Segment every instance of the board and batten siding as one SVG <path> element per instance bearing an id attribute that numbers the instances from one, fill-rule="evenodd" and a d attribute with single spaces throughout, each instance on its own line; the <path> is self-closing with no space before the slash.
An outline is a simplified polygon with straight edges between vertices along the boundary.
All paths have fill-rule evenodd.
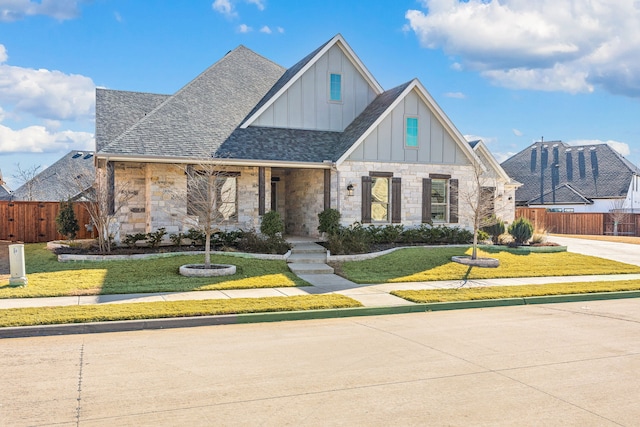
<path id="1" fill-rule="evenodd" d="M 350 160 L 406 162 L 428 164 L 456 164 L 461 165 L 468 164 L 468 159 L 450 134 L 420 97 L 415 90 L 407 94 L 403 100 L 398 104 L 349 156 Z M 405 121 L 407 117 L 418 117 L 418 148 L 405 147 Z"/>
<path id="2" fill-rule="evenodd" d="M 270 106 L 257 118 L 253 125 L 261 126 L 318 130 L 343 131 L 376 97 L 376 93 L 338 46 L 335 45 L 321 57 Z M 332 73 L 342 74 L 342 102 L 329 102 L 329 76 Z"/>

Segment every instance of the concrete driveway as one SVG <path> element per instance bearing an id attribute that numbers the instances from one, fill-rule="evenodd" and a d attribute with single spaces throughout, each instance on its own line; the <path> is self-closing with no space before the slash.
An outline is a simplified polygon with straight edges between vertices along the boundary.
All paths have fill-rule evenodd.
<path id="1" fill-rule="evenodd" d="M 555 235 L 549 237 L 549 241 L 555 242 L 561 245 L 568 247 L 568 251 L 617 261 L 640 266 L 640 245 L 623 243 L 609 242 L 605 241 L 563 237 Z"/>
<path id="2" fill-rule="evenodd" d="M 117 333 L 8 339 L 0 342 L 0 424 L 10 426 L 45 425 L 110 426 L 310 425 L 387 426 L 459 425 L 634 426 L 640 418 L 640 313 L 637 299 L 352 318 Z"/>

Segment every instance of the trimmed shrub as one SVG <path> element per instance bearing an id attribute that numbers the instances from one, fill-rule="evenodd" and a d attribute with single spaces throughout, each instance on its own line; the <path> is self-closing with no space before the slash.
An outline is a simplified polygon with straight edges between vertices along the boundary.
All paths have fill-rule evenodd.
<path id="1" fill-rule="evenodd" d="M 137 233 L 133 234 L 126 234 L 122 241 L 126 246 L 130 248 L 134 248 L 136 245 L 137 241 L 146 240 L 147 238 L 147 234 L 145 233 Z"/>
<path id="2" fill-rule="evenodd" d="M 503 221 L 499 219 L 495 218 L 492 224 L 481 228 L 481 230 L 485 232 L 490 236 L 493 243 L 498 245 L 499 236 L 505 233 L 505 225 Z"/>
<path id="3" fill-rule="evenodd" d="M 329 235 L 335 234 L 340 228 L 340 219 L 341 215 L 339 211 L 330 208 L 326 209 L 318 214 L 319 224 L 318 229 L 321 233 L 325 233 Z"/>
<path id="4" fill-rule="evenodd" d="M 75 239 L 78 231 L 80 230 L 79 225 L 73 209 L 73 203 L 69 201 L 65 202 L 63 200 L 60 204 L 60 210 L 55 219 L 57 231 L 69 240 Z"/>
<path id="5" fill-rule="evenodd" d="M 185 234 L 178 232 L 180 233 L 170 234 L 169 238 L 173 244 L 174 245 L 180 247 L 183 243 L 183 239 L 185 238 Z"/>
<path id="6" fill-rule="evenodd" d="M 157 231 L 153 232 L 150 232 L 146 234 L 146 241 L 150 247 L 155 248 L 157 248 L 160 244 L 163 238 L 167 233 L 165 228 L 161 226 Z"/>
<path id="7" fill-rule="evenodd" d="M 188 232 L 183 236 L 189 239 L 192 243 L 194 245 L 204 245 L 205 240 L 205 236 L 203 232 L 197 229 L 193 228 L 192 228 L 188 230 Z"/>
<path id="8" fill-rule="evenodd" d="M 281 218 L 277 211 L 269 211 L 263 215 L 260 227 L 260 232 L 265 235 L 269 237 L 275 237 L 278 233 L 282 234 L 284 231 L 284 223 Z"/>
<path id="9" fill-rule="evenodd" d="M 280 235 L 276 235 L 271 237 L 259 235 L 253 231 L 244 232 L 241 238 L 237 241 L 237 246 L 240 251 L 254 253 L 277 254 L 285 254 L 291 247 L 289 243 Z"/>
<path id="10" fill-rule="evenodd" d="M 517 219 L 509 226 L 508 231 L 514 239 L 515 245 L 523 245 L 529 241 L 533 234 L 533 226 L 530 221 L 523 217 Z"/>

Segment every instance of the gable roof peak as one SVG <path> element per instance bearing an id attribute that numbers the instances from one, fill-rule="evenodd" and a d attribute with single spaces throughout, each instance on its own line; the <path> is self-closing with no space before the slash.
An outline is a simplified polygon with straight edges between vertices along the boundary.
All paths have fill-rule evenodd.
<path id="1" fill-rule="evenodd" d="M 361 61 L 340 33 L 338 33 L 288 69 L 284 73 L 274 85 L 247 116 L 241 126 L 243 128 L 250 126 L 256 119 L 284 93 L 310 68 L 330 49 L 335 45 L 337 45 L 360 73 L 372 88 L 376 95 L 380 95 L 384 91 L 382 87 L 373 76 Z"/>

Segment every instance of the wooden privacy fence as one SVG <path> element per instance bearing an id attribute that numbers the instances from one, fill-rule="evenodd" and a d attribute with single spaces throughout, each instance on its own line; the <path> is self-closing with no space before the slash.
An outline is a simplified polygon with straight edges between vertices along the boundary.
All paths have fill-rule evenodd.
<path id="1" fill-rule="evenodd" d="M 56 231 L 56 224 L 55 220 L 60 210 L 60 204 L 56 202 L 1 201 L 0 202 L 0 240 L 17 241 L 28 243 L 45 242 L 65 238 Z M 84 225 L 92 223 L 83 202 L 74 202 L 74 211 L 80 227 L 76 238 L 82 239 L 96 237 Z"/>
<path id="2" fill-rule="evenodd" d="M 562 234 L 591 235 L 610 235 L 614 234 L 614 220 L 612 214 L 608 213 L 582 213 L 560 212 L 549 212 L 542 208 L 516 208 L 516 218 L 524 217 L 530 220 L 536 230 L 545 230 L 551 233 Z M 629 236 L 640 236 L 640 214 L 634 213 L 630 213 L 625 215 L 618 225 L 618 234 Z"/>

